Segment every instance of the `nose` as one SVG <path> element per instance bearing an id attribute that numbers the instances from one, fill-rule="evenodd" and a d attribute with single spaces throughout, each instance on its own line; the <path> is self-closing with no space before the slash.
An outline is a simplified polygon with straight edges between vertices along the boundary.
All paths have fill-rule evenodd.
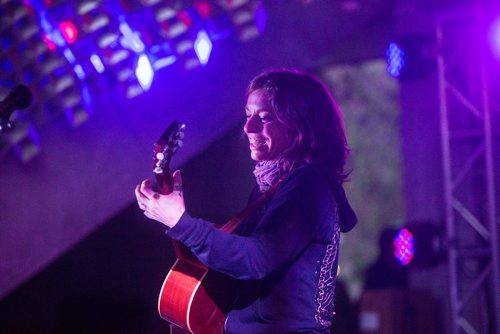
<path id="1" fill-rule="evenodd" d="M 260 131 L 261 129 L 261 124 L 260 119 L 258 115 L 253 115 L 249 117 L 248 117 L 243 128 L 244 132 L 248 134 L 249 133 L 255 133 Z"/>

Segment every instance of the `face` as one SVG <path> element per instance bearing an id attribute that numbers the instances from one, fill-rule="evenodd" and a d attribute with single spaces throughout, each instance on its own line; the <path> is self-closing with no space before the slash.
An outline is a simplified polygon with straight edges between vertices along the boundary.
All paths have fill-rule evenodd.
<path id="1" fill-rule="evenodd" d="M 261 161 L 272 160 L 280 157 L 285 150 L 290 146 L 292 137 L 289 130 L 276 117 L 270 102 L 268 98 L 262 90 L 257 90 L 249 94 L 245 109 L 247 118 L 243 129 L 249 139 L 249 143 L 251 158 L 256 161 Z"/>

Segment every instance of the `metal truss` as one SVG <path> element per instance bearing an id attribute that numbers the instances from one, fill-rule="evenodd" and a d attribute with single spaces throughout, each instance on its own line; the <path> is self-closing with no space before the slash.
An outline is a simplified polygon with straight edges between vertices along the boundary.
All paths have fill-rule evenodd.
<path id="1" fill-rule="evenodd" d="M 478 7 L 472 9 L 468 8 L 459 13 L 448 13 L 437 18 L 436 34 L 437 38 L 437 67 L 440 110 L 444 201 L 448 245 L 449 289 L 449 307 L 451 311 L 450 334 L 466 333 L 500 333 L 500 289 L 498 233 L 493 169 L 491 112 L 486 63 L 483 50 L 486 39 L 478 38 L 478 31 L 486 31 L 482 27 L 482 9 Z"/>

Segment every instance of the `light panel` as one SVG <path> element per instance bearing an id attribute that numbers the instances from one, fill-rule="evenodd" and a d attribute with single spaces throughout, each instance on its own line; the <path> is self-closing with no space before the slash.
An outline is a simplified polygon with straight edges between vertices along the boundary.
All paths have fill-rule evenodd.
<path id="1" fill-rule="evenodd" d="M 196 54 L 201 64 L 204 65 L 208 63 L 212 49 L 212 43 L 208 35 L 205 31 L 200 31 L 197 36 L 197 38 L 195 42 L 194 47 Z"/>

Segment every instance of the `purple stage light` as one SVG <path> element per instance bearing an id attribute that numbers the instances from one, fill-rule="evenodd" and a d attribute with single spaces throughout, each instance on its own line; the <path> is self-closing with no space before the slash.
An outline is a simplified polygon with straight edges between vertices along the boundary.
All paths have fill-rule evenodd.
<path id="1" fill-rule="evenodd" d="M 414 239 L 412 233 L 408 229 L 404 228 L 399 231 L 399 232 L 395 238 L 394 243 L 394 248 L 395 256 L 401 264 L 405 266 L 410 263 L 414 255 Z"/>
<path id="2" fill-rule="evenodd" d="M 500 59 L 500 15 L 494 22 L 491 28 L 490 33 L 490 41 L 492 45 L 493 52 L 498 59 Z"/>
<path id="3" fill-rule="evenodd" d="M 197 36 L 197 38 L 195 42 L 194 47 L 196 54 L 201 64 L 205 65 L 208 61 L 211 53 L 212 47 L 212 43 L 209 37 L 205 31 L 200 31 Z"/>

